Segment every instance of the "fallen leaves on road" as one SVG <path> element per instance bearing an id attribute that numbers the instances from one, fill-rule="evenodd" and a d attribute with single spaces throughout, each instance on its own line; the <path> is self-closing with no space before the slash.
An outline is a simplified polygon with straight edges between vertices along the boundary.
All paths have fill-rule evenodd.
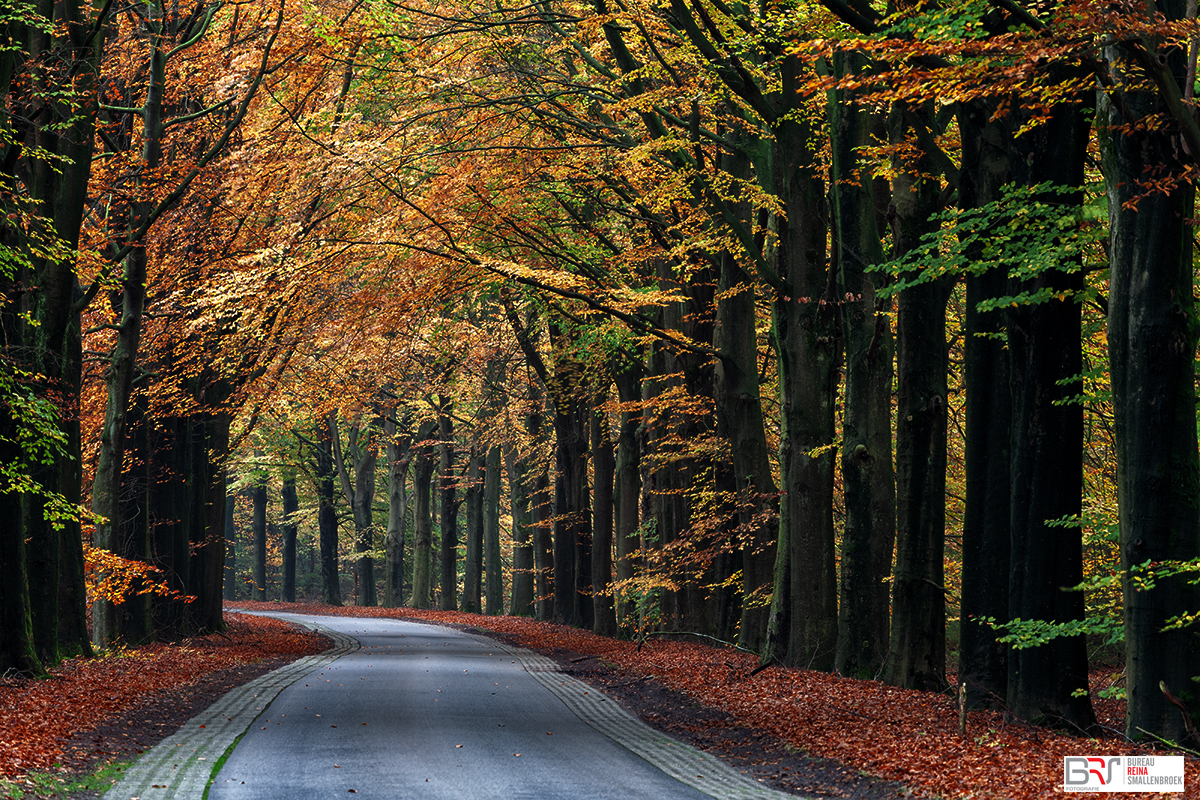
<path id="1" fill-rule="evenodd" d="M 0 680 L 0 777 L 17 778 L 30 771 L 51 771 L 62 757 L 64 741 L 77 732 L 91 729 L 123 711 L 143 704 L 147 698 L 182 688 L 210 674 L 231 667 L 256 663 L 265 659 L 291 656 L 296 658 L 325 650 L 327 640 L 279 620 L 238 614 L 226 614 L 228 629 L 222 634 L 191 638 L 177 644 L 160 644 L 115 651 L 101 658 L 68 660 L 51 671 L 52 677 L 40 681 L 7 677 Z"/>
<path id="2" fill-rule="evenodd" d="M 876 681 L 856 680 L 808 670 L 772 667 L 750 676 L 756 665 L 755 656 L 701 644 L 659 640 L 646 642 L 639 651 L 635 643 L 615 640 L 578 629 L 516 617 L 492 617 L 454 612 L 269 603 L 238 603 L 248 608 L 361 617 L 384 617 L 464 625 L 509 635 L 521 646 L 536 650 L 567 650 L 602 659 L 637 679 L 650 677 L 704 705 L 723 710 L 747 726 L 767 730 L 809 754 L 830 758 L 869 774 L 902 782 L 922 794 L 942 797 L 1022 800 L 1056 795 L 1061 792 L 1063 755 L 1164 754 L 1168 752 L 1126 743 L 1118 738 L 1082 739 L 1027 725 L 1006 723 L 999 712 L 971 711 L 966 739 L 959 736 L 957 710 L 951 696 L 899 689 Z M 1186 769 L 1187 793 L 1127 793 L 1124 797 L 1200 798 L 1200 760 L 1188 758 Z M 1122 726 L 1123 702 L 1105 701 L 1096 704 L 1101 723 L 1115 730 Z"/>

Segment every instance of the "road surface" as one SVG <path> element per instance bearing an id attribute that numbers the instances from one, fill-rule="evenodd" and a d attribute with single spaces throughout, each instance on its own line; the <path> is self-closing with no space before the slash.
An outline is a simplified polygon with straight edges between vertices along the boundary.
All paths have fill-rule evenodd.
<path id="1" fill-rule="evenodd" d="M 437 626 L 399 620 L 271 613 L 322 630 L 338 642 L 336 649 L 285 668 L 231 693 L 143 757 L 106 796 L 107 800 L 199 798 L 207 784 L 209 800 L 308 800 L 349 797 L 466 800 L 485 798 L 553 800 L 689 800 L 709 797 L 724 800 L 760 800 L 788 797 L 736 773 L 716 760 L 643 725 L 594 688 L 559 672 L 550 659 L 472 634 Z"/>

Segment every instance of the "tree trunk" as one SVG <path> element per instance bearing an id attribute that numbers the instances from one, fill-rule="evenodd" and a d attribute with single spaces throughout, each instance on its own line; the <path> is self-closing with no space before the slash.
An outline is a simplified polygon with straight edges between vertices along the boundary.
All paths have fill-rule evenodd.
<path id="1" fill-rule="evenodd" d="M 189 418 L 172 416 L 156 421 L 151 435 L 150 454 L 155 491 L 149 493 L 150 515 L 154 520 L 152 535 L 156 566 L 163 571 L 163 579 L 168 587 L 181 595 L 187 595 L 190 569 L 190 533 L 192 522 L 192 487 L 189 483 L 192 460 L 193 443 Z M 151 600 L 155 629 L 160 640 L 171 641 L 188 635 L 186 623 L 189 608 L 177 597 L 156 597 Z M 224 508 L 228 516 L 228 498 Z"/>
<path id="2" fill-rule="evenodd" d="M 945 277 L 901 290 L 898 301 L 897 344 L 898 385 L 896 451 L 897 504 L 896 563 L 892 591 L 893 613 L 889 661 L 884 680 L 896 686 L 939 692 L 945 685 L 945 625 L 944 552 L 947 403 L 945 311 L 953 280 Z M 932 180 L 915 177 L 933 173 L 924 155 L 916 164 L 901 164 L 893 184 L 891 219 L 895 255 L 899 256 L 918 246 L 921 236 L 937 224 L 929 219 L 937 209 L 939 189 Z M 893 142 L 903 141 L 909 130 L 903 116 L 910 111 L 897 104 L 888 123 Z"/>
<path id="3" fill-rule="evenodd" d="M 845 391 L 841 461 L 845 515 L 841 555 L 841 580 L 835 669 L 843 675 L 867 679 L 880 677 L 888 649 L 890 604 L 886 579 L 890 575 L 895 539 L 895 478 L 892 461 L 891 411 L 894 348 L 891 327 L 892 299 L 876 297 L 886 280 L 882 273 L 867 273 L 868 268 L 884 262 L 878 219 L 887 197 L 860 160 L 860 149 L 870 145 L 883 126 L 878 114 L 856 104 L 852 91 L 831 91 L 829 105 L 832 157 L 831 189 L 833 204 L 835 255 L 838 268 L 836 296 L 840 304 L 845 357 Z M 868 63 L 861 54 L 842 54 L 834 60 L 837 75 L 860 74 Z"/>
<path id="4" fill-rule="evenodd" d="M 284 602 L 296 603 L 296 563 L 297 517 L 299 505 L 295 474 L 291 472 L 283 477 L 281 493 L 283 521 L 281 526 L 282 534 L 282 574 L 281 597 Z"/>
<path id="5" fill-rule="evenodd" d="M 81 504 L 81 443 L 78 416 L 82 383 L 82 354 L 76 258 L 92 160 L 99 67 L 105 37 L 87 35 L 102 24 L 84 3 L 69 0 L 58 4 L 42 3 L 29 9 L 54 25 L 9 23 L 9 53 L 4 62 L 3 90 L 7 111 L 4 124 L 8 153 L 0 177 L 6 197 L 48 218 L 49 226 L 38 226 L 32 247 L 26 231 L 13 228 L 5 240 L 30 257 L 31 269 L 23 274 L 20 290 L 4 297 L 14 305 L 5 311 L 5 347 L 16 368 L 37 377 L 28 398 L 48 404 L 64 444 L 51 447 L 43 464 L 30 464 L 25 452 L 4 463 L 22 471 L 44 490 L 74 508 Z M 0 652 L 9 651 L 25 672 L 40 673 L 41 666 L 25 656 L 25 614 L 35 643 L 51 657 L 92 654 L 85 623 L 81 528 L 78 519 L 53 520 L 41 495 L 31 494 L 13 501 L 22 512 L 6 519 L 14 537 L 21 538 L 26 581 L 15 580 L 11 591 L 18 595 L 11 610 L 14 629 L 0 628 Z M 58 244 L 64 256 L 45 255 L 43 244 Z M 31 67 L 15 84 L 19 61 Z"/>
<path id="6" fill-rule="evenodd" d="M 555 464 L 554 566 L 554 620 L 562 625 L 583 625 L 591 620 L 590 598 L 586 616 L 582 612 L 583 600 L 579 591 L 580 546 L 588 544 L 590 560 L 590 525 L 587 516 L 588 504 L 587 461 L 587 430 L 586 409 L 578 394 L 581 388 L 580 366 L 564 353 L 567 343 L 558 325 L 551 323 L 550 337 L 555 354 L 553 387 L 550 392 L 554 408 Z"/>
<path id="7" fill-rule="evenodd" d="M 314 475 L 318 500 L 318 523 L 320 547 L 322 601 L 328 605 L 342 606 L 338 561 L 338 524 L 336 508 L 336 477 L 334 463 L 333 434 L 328 425 L 322 420 L 317 426 L 316 442 L 313 449 L 316 466 Z"/>
<path id="8" fill-rule="evenodd" d="M 467 613 L 480 613 L 482 608 L 483 538 L 483 457 L 478 451 L 478 445 L 473 445 L 467 455 L 468 460 L 464 504 L 466 508 L 465 551 L 464 565 L 463 592 L 460 602 L 460 610 Z"/>
<path id="9" fill-rule="evenodd" d="M 780 465 L 782 485 L 778 545 L 768 636 L 771 648 L 785 664 L 821 670 L 833 669 L 837 629 L 837 592 L 832 512 L 835 454 L 833 405 L 836 352 L 836 308 L 828 294 L 832 288 L 827 265 L 824 191 L 820 180 L 812 175 L 812 132 L 802 120 L 787 118 L 778 124 L 774 146 L 772 179 L 787 216 L 779 221 L 779 265 L 784 285 L 774 301 L 773 322 L 780 385 Z M 791 91 L 799 65 L 789 58 L 785 66 L 784 93 Z"/>
<path id="10" fill-rule="evenodd" d="M 534 612 L 534 565 L 532 517 L 529 486 L 530 466 L 527 455 L 516 453 L 515 448 L 510 447 L 505 450 L 505 459 L 510 491 L 510 513 L 512 520 L 512 572 L 510 614 L 517 616 L 532 616 Z"/>
<path id="11" fill-rule="evenodd" d="M 431 445 L 425 443 L 435 432 L 435 423 L 423 423 L 417 434 L 418 451 L 414 473 L 414 529 L 412 595 L 408 605 L 420 609 L 432 608 L 431 593 L 432 529 L 432 490 L 433 476 L 436 466 Z"/>
<path id="12" fill-rule="evenodd" d="M 225 517 L 226 555 L 224 568 L 223 591 L 223 599 L 227 601 L 233 601 L 237 600 L 236 585 L 236 545 L 237 535 L 235 519 L 236 496 L 231 490 L 232 480 L 227 479 L 226 486 Z"/>
<path id="13" fill-rule="evenodd" d="M 606 415 L 600 406 L 592 410 L 589 433 L 593 464 L 593 513 L 591 575 L 593 611 L 593 633 L 605 636 L 616 636 L 617 630 L 613 599 L 610 588 L 612 577 L 612 552 L 614 517 L 613 505 L 615 460 Z"/>
<path id="14" fill-rule="evenodd" d="M 1127 123 L 1116 105 L 1106 102 L 1102 155 L 1108 194 L 1110 222 L 1108 336 L 1115 429 L 1122 563 L 1125 571 L 1149 561 L 1191 560 L 1200 555 L 1200 467 L 1196 431 L 1195 354 L 1197 342 L 1194 301 L 1193 238 L 1194 189 L 1185 183 L 1168 192 L 1158 189 L 1135 201 L 1145 181 L 1182 174 L 1185 166 L 1178 161 L 1178 134 L 1171 129 L 1148 129 L 1136 123 L 1128 134 L 1116 132 Z M 1163 631 L 1168 619 L 1200 610 L 1200 592 L 1187 575 L 1156 580 L 1154 588 L 1141 590 L 1127 577 L 1124 587 L 1126 734 L 1136 739 L 1148 734 L 1180 742 L 1186 735 L 1185 719 L 1159 689 L 1160 682 L 1183 699 L 1194 719 L 1200 708 L 1192 677 L 1200 674 L 1200 645 L 1192 626 Z M 1125 92 L 1125 103 L 1141 120 L 1163 112 L 1163 99 L 1145 92 Z M 1180 54 L 1172 53 L 1167 66 L 1181 85 Z M 1169 18 L 1180 19 L 1183 3 L 1172 0 L 1164 5 Z M 1125 55 L 1113 47 L 1107 54 L 1110 59 L 1122 59 Z"/>
<path id="15" fill-rule="evenodd" d="M 35 652 L 31 624 L 24 535 L 20 525 L 6 524 L 0 528 L 0 673 L 7 673 L 12 670 L 24 675 L 41 676 L 45 671 Z M 18 442 L 18 426 L 6 403 L 0 403 L 0 459 L 7 464 L 18 464 L 22 458 Z M 15 491 L 0 492 L 0 519 L 20 520 L 22 516 L 20 494 Z M 5 387 L 7 391 L 15 391 L 15 387 Z"/>
<path id="16" fill-rule="evenodd" d="M 139 352 L 146 295 L 148 260 L 145 246 L 133 248 L 124 261 L 120 294 L 114 297 L 113 309 L 119 317 L 117 337 L 105 375 L 107 405 L 92 493 L 92 511 L 99 516 L 93 540 L 98 548 L 120 552 L 119 533 L 122 526 L 120 502 L 121 478 L 124 471 L 124 453 L 127 422 Z M 162 21 L 149 25 L 150 52 L 147 70 L 146 97 L 141 113 L 143 127 L 141 161 L 147 172 L 160 168 L 163 131 L 163 95 L 167 57 L 162 47 Z M 102 597 L 93 607 L 93 642 L 104 647 L 120 632 L 115 612 Z M 150 211 L 151 202 L 140 198 L 132 204 L 131 227 L 139 227 Z"/>
<path id="17" fill-rule="evenodd" d="M 252 503 L 252 520 L 253 574 L 254 586 L 253 599 L 264 602 L 267 598 L 266 560 L 267 544 L 267 476 L 264 470 L 256 469 L 253 479 L 254 483 L 250 491 Z M 262 452 L 258 450 L 255 457 L 260 460 L 264 457 Z"/>
<path id="18" fill-rule="evenodd" d="M 388 519 L 385 537 L 385 566 L 383 607 L 394 608 L 404 604 L 404 563 L 405 525 L 408 504 L 407 481 L 408 466 L 412 457 L 412 441 L 410 435 L 397 433 L 397 424 L 394 409 L 385 420 L 386 453 L 388 464 Z"/>
<path id="19" fill-rule="evenodd" d="M 191 452 L 193 465 L 188 484 L 192 494 L 188 548 L 189 554 L 188 593 L 195 597 L 185 614 L 187 635 L 201 635 L 222 629 L 224 625 L 221 596 L 224 556 L 225 461 L 228 455 L 230 418 L 225 412 L 197 414 L 189 419 L 193 440 Z M 217 405 L 213 398 L 201 395 L 201 399 L 208 408 Z M 215 392 L 221 392 L 224 399 L 228 399 L 227 388 L 218 384 Z"/>
<path id="20" fill-rule="evenodd" d="M 441 550 L 440 577 L 440 610 L 456 610 L 457 574 L 457 520 L 458 508 L 456 479 L 453 474 L 454 459 L 453 423 L 450 415 L 452 407 L 448 398 L 439 397 L 440 466 L 439 471 L 440 493 Z"/>
<path id="21" fill-rule="evenodd" d="M 1012 545 L 1009 596 L 1009 618 L 1050 620 L 1059 624 L 1084 619 L 1085 594 L 1062 590 L 1083 581 L 1082 528 L 1077 524 L 1053 527 L 1047 523 L 1069 517 L 1077 521 L 1082 511 L 1083 477 L 1083 403 L 1070 400 L 1082 393 L 1081 310 L 1082 272 L 1077 264 L 1061 270 L 1051 270 L 1026 281 L 1011 280 L 1009 294 L 1047 289 L 1066 293 L 1068 298 L 1011 308 L 1007 316 L 1012 389 L 1011 504 Z M 1033 723 L 1065 726 L 1072 730 L 1091 730 L 1096 722 L 1088 690 L 1088 659 L 1085 637 L 1059 637 L 1044 646 L 1016 650 L 1010 655 L 1007 707 L 1011 715 Z M 1048 181 L 1062 187 L 1081 187 L 1085 180 L 1091 109 L 1081 104 L 1093 102 L 1090 95 L 1056 106 L 1046 122 L 1014 139 L 1013 173 L 1016 183 L 1029 186 Z M 1079 206 L 1083 201 L 1082 188 L 1068 196 L 1052 195 L 1049 200 Z"/>
<path id="22" fill-rule="evenodd" d="M 152 563 L 151 529 L 149 509 L 150 463 L 148 432 L 151 422 L 147 416 L 147 399 L 144 392 L 138 392 L 129 403 L 124 449 L 127 457 L 122 476 L 120 495 L 118 503 L 116 553 L 123 558 L 147 564 Z M 115 607 L 116 638 L 126 646 L 136 646 L 149 643 L 155 640 L 150 595 L 140 593 L 145 586 L 140 579 L 131 584 L 130 592 Z"/>
<path id="23" fill-rule="evenodd" d="M 533 492 L 531 498 L 533 517 L 532 523 L 534 548 L 537 619 L 545 621 L 554 619 L 555 582 L 552 535 L 554 511 L 549 474 L 544 469 L 539 468 L 533 482 Z"/>
<path id="24" fill-rule="evenodd" d="M 1005 313 L 1001 310 L 979 312 L 979 302 L 1007 295 L 1007 274 L 1001 268 L 966 276 L 966 312 L 964 338 L 965 405 L 965 506 L 963 524 L 959 667 L 958 682 L 965 685 L 967 706 L 1003 707 L 1007 696 L 1009 647 L 996 641 L 999 634 L 980 618 L 1007 622 L 1011 541 L 1011 485 L 1010 462 L 1012 411 L 1009 356 L 1005 333 Z M 959 186 L 960 208 L 978 208 L 1001 198 L 1001 189 L 1010 179 L 1010 137 L 1000 122 L 991 120 L 995 104 L 979 102 L 960 105 L 958 116 L 963 152 Z M 978 247 L 966 253 L 969 260 L 978 261 Z"/>
<path id="25" fill-rule="evenodd" d="M 735 495 L 734 521 L 739 539 L 735 552 L 740 556 L 742 575 L 741 615 L 738 640 L 740 645 L 757 652 L 762 650 L 765 639 L 778 529 L 778 508 L 767 445 L 758 374 L 756 287 L 732 253 L 723 252 L 721 258 L 713 342 L 720 355 L 714 366 L 714 402 L 718 435 L 728 442 Z M 743 179 L 749 178 L 749 161 L 743 156 L 728 156 L 727 169 Z M 748 218 L 750 210 L 741 208 L 741 217 Z"/>
<path id="26" fill-rule="evenodd" d="M 634 577 L 632 554 L 639 547 L 641 478 L 640 473 L 641 456 L 638 435 L 641 414 L 631 408 L 631 404 L 639 403 L 642 395 L 642 363 L 632 358 L 614 377 L 622 406 L 615 462 L 614 510 L 616 533 L 615 552 L 617 581 L 627 588 Z M 615 598 L 617 623 L 622 626 L 631 625 L 636 608 L 630 603 L 628 589 L 618 592 Z"/>
<path id="27" fill-rule="evenodd" d="M 484 497 L 483 518 L 486 579 L 485 598 L 485 613 L 489 615 L 502 615 L 504 611 L 503 568 L 501 552 L 500 529 L 501 457 L 500 448 L 493 446 L 488 449 L 485 462 Z"/>

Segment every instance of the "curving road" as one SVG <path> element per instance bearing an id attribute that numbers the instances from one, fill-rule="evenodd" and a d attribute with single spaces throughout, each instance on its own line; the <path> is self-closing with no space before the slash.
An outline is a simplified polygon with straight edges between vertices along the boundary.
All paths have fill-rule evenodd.
<path id="1" fill-rule="evenodd" d="M 716 760 L 647 727 L 597 690 L 563 673 L 546 657 L 465 632 L 401 620 L 270 613 L 321 630 L 337 642 L 334 649 L 283 668 L 231 692 L 140 759 L 106 795 L 109 800 L 201 800 L 300 800 L 348 797 L 474 800 L 478 798 L 535 798 L 539 800 L 677 799 L 766 800 L 789 797 L 748 779 Z"/>

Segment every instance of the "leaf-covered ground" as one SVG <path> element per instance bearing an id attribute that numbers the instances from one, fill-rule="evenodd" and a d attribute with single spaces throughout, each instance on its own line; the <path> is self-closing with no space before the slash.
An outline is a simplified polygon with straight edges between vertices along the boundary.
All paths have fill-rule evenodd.
<path id="1" fill-rule="evenodd" d="M 0 678 L 0 779 L 14 780 L 19 784 L 27 773 L 65 772 L 121 753 L 109 740 L 129 735 L 105 730 L 92 747 L 91 737 L 83 735 L 167 695 L 187 695 L 209 676 L 231 674 L 235 680 L 248 681 L 263 671 L 328 648 L 328 640 L 274 619 L 227 613 L 225 633 L 188 639 L 176 644 L 158 644 L 115 652 L 100 659 L 72 659 L 56 667 L 48 680 L 28 680 L 11 677 Z M 155 728 L 156 722 L 144 719 L 141 726 Z M 160 739 L 174 730 L 162 730 Z"/>
<path id="2" fill-rule="evenodd" d="M 1077 738 L 1021 724 L 1006 724 L 999 712 L 974 711 L 969 714 L 967 737 L 959 736 L 957 711 L 951 696 L 896 689 L 880 682 L 844 678 L 813 671 L 772 667 L 750 677 L 756 665 L 755 657 L 728 649 L 687 642 L 648 640 L 640 649 L 633 643 L 601 637 L 582 630 L 523 618 L 485 616 L 453 612 L 263 603 L 238 603 L 247 607 L 354 616 L 386 616 L 460 625 L 503 634 L 506 640 L 533 650 L 563 650 L 600 658 L 634 679 L 649 677 L 705 706 L 723 710 L 747 726 L 765 730 L 809 754 L 829 758 L 871 775 L 901 782 L 917 795 L 952 798 L 1040 798 L 1061 794 L 1063 755 L 1167 754 L 1162 750 L 1127 744 L 1117 738 L 1094 740 Z M 1188 758 L 1184 793 L 1127 793 L 1124 797 L 1200 798 L 1200 759 Z M 1116 731 L 1122 726 L 1123 703 L 1103 700 L 1096 708 L 1102 724 Z"/>
<path id="3" fill-rule="evenodd" d="M 496 633 L 509 642 L 556 656 L 562 664 L 602 665 L 611 686 L 658 685 L 783 740 L 802 751 L 844 764 L 846 774 L 863 773 L 899 782 L 915 796 L 970 798 L 1039 798 L 1060 794 L 1062 755 L 1156 753 L 1116 740 L 1084 740 L 1004 721 L 997 712 L 971 712 L 966 739 L 959 737 L 957 715 L 951 697 L 896 689 L 877 682 L 847 679 L 816 672 L 771 667 L 751 677 L 756 661 L 746 654 L 706 645 L 651 639 L 642 648 L 579 630 L 522 618 L 490 617 L 453 612 L 371 609 L 273 603 L 238 603 L 242 607 L 352 616 L 388 616 L 463 626 Z M 227 614 L 231 629 L 225 634 L 127 651 L 116 657 L 67 662 L 47 681 L 0 680 L 0 778 L 54 770 L 78 757 L 79 747 L 94 748 L 93 762 L 114 751 L 113 738 L 140 732 L 147 747 L 154 740 L 156 720 L 206 680 L 223 675 L 222 687 L 254 677 L 244 665 L 268 666 L 324 649 L 323 640 L 269 619 Z M 1200 760 L 1188 759 L 1186 797 L 1200 797 Z M 1107 701 L 1098 710 L 1105 725 L 1120 727 L 1121 704 Z M 697 728 L 713 728 L 703 708 L 676 708 L 675 715 L 694 715 Z M 845 781 L 820 793 L 833 796 L 859 796 Z"/>

